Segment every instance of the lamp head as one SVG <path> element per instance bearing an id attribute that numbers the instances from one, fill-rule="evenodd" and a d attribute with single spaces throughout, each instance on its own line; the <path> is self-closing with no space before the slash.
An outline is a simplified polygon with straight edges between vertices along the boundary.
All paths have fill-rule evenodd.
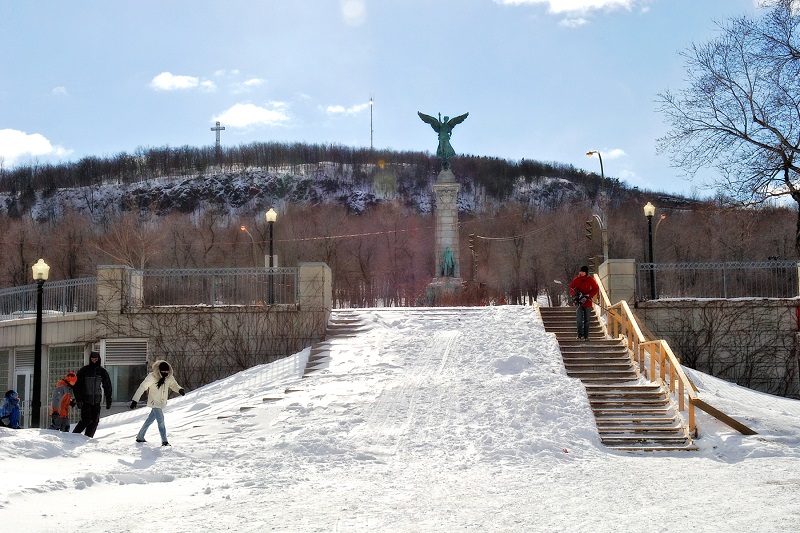
<path id="1" fill-rule="evenodd" d="M 277 214 L 273 207 L 271 208 L 266 212 L 265 217 L 267 222 L 270 223 L 274 223 L 277 219 Z"/>
<path id="2" fill-rule="evenodd" d="M 589 150 L 591 151 L 587 151 L 586 155 L 589 157 L 591 157 L 595 154 L 598 154 L 599 152 L 595 150 Z"/>
<path id="3" fill-rule="evenodd" d="M 48 279 L 49 275 L 50 266 L 45 263 L 43 259 L 40 258 L 37 263 L 32 266 L 32 273 L 34 281 L 45 281 Z"/>
<path id="4" fill-rule="evenodd" d="M 649 202 L 643 207 L 645 217 L 650 218 L 654 216 L 655 212 L 655 206 L 650 202 Z"/>

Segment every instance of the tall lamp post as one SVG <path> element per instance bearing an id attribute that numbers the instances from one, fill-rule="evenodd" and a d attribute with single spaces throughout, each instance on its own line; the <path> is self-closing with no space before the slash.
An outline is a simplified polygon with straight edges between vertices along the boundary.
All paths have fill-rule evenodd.
<path id="1" fill-rule="evenodd" d="M 274 274 L 272 271 L 274 258 L 273 251 L 273 226 L 277 219 L 277 213 L 272 207 L 266 212 L 265 217 L 269 227 L 269 270 L 270 268 L 269 277 L 269 301 L 270 305 L 274 304 Z"/>
<path id="2" fill-rule="evenodd" d="M 31 427 L 37 428 L 40 427 L 42 375 L 42 316 L 43 286 L 49 276 L 50 267 L 41 258 L 32 267 L 32 272 L 33 278 L 37 285 L 37 300 L 35 334 L 34 368 L 31 410 Z"/>
<path id="3" fill-rule="evenodd" d="M 256 256 L 256 248 L 254 239 L 252 235 L 247 229 L 245 225 L 241 225 L 240 228 L 241 231 L 244 232 L 250 237 L 252 245 L 252 252 L 254 260 L 254 266 L 258 266 L 258 262 Z"/>
<path id="4" fill-rule="evenodd" d="M 648 202 L 643 209 L 648 222 L 648 244 L 649 252 L 650 272 L 649 276 L 650 280 L 650 299 L 655 301 L 656 295 L 654 273 L 653 242 L 652 219 L 655 213 L 655 207 L 652 203 Z"/>
<path id="5" fill-rule="evenodd" d="M 599 150 L 591 150 L 586 153 L 587 157 L 591 157 L 595 154 L 597 154 L 600 162 L 601 172 L 601 180 L 600 197 L 598 203 L 600 212 L 601 232 L 601 241 L 603 253 L 603 260 L 608 262 L 608 242 L 607 227 L 606 214 L 604 206 L 605 197 L 604 182 L 604 170 L 602 156 Z"/>

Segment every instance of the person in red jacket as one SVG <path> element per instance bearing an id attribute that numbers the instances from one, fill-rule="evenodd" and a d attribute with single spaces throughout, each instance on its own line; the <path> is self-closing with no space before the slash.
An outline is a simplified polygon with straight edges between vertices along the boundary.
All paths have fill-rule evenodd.
<path id="1" fill-rule="evenodd" d="M 570 292 L 577 307 L 576 316 L 578 339 L 589 340 L 589 320 L 591 315 L 592 303 L 593 298 L 599 293 L 599 288 L 593 277 L 588 275 L 588 266 L 582 266 L 578 275 L 574 278 L 570 284 Z"/>

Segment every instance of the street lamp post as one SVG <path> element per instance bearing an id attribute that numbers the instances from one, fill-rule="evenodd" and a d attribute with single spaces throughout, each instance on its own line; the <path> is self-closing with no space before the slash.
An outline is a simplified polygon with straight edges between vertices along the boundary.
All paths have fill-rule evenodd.
<path id="1" fill-rule="evenodd" d="M 650 299 L 655 301 L 656 297 L 655 282 L 654 271 L 653 242 L 652 219 L 655 213 L 655 206 L 649 202 L 644 207 L 644 214 L 648 221 L 648 244 L 649 252 L 650 272 L 649 276 L 650 280 Z"/>
<path id="2" fill-rule="evenodd" d="M 34 368 L 31 410 L 31 427 L 37 428 L 40 427 L 42 375 L 42 315 L 43 293 L 43 286 L 49 275 L 50 267 L 40 258 L 37 263 L 32 266 L 32 270 L 33 278 L 37 284 L 37 300 L 35 334 Z"/>
<path id="3" fill-rule="evenodd" d="M 241 225 L 240 228 L 241 231 L 244 232 L 250 237 L 252 245 L 252 252 L 254 260 L 254 266 L 258 266 L 258 262 L 256 254 L 256 248 L 254 239 L 252 235 L 247 229 L 245 225 Z"/>
<path id="4" fill-rule="evenodd" d="M 597 153 L 600 162 L 601 172 L 601 182 L 600 193 L 598 203 L 598 207 L 600 211 L 601 233 L 601 242 L 603 253 L 603 260 L 607 262 L 609 257 L 608 254 L 608 239 L 606 214 L 604 206 L 605 199 L 604 180 L 604 170 L 602 156 L 599 150 L 590 150 L 585 154 L 590 157 Z"/>
<path id="5" fill-rule="evenodd" d="M 273 251 L 273 226 L 277 219 L 277 213 L 272 207 L 266 212 L 265 217 L 269 227 L 269 270 L 270 268 L 269 277 L 269 301 L 270 305 L 274 304 L 274 274 L 272 270 L 274 258 Z"/>

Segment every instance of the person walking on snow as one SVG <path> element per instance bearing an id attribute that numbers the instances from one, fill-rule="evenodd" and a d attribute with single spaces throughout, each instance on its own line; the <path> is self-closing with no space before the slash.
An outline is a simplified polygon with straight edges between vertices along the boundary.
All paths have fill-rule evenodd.
<path id="1" fill-rule="evenodd" d="M 599 293 L 599 287 L 593 277 L 588 275 L 588 266 L 582 266 L 578 275 L 574 278 L 570 284 L 570 292 L 577 306 L 576 317 L 578 339 L 589 340 L 589 321 L 594 297 Z"/>
<path id="2" fill-rule="evenodd" d="M 52 396 L 50 412 L 51 412 L 51 426 L 47 429 L 54 429 L 64 432 L 68 432 L 70 428 L 69 415 L 70 407 L 74 406 L 76 402 L 73 396 L 73 387 L 78 379 L 74 372 L 68 372 L 65 377 L 58 381 Z"/>
<path id="3" fill-rule="evenodd" d="M 100 365 L 100 356 L 98 352 L 92 351 L 89 356 L 90 363 L 78 370 L 76 384 L 73 388 L 76 402 L 81 414 L 80 419 L 72 433 L 80 433 L 85 432 L 86 437 L 93 437 L 100 420 L 101 402 L 105 396 L 106 409 L 110 409 L 112 401 L 112 384 L 108 372 Z"/>
<path id="4" fill-rule="evenodd" d="M 146 442 L 145 435 L 151 424 L 156 421 L 163 446 L 169 446 L 163 412 L 168 400 L 170 390 L 179 393 L 182 397 L 186 392 L 175 380 L 171 366 L 166 361 L 158 360 L 153 363 L 151 372 L 143 381 L 134 393 L 130 408 L 135 409 L 143 393 L 147 391 L 148 396 L 147 405 L 151 407 L 151 411 L 136 437 L 136 443 Z"/>

